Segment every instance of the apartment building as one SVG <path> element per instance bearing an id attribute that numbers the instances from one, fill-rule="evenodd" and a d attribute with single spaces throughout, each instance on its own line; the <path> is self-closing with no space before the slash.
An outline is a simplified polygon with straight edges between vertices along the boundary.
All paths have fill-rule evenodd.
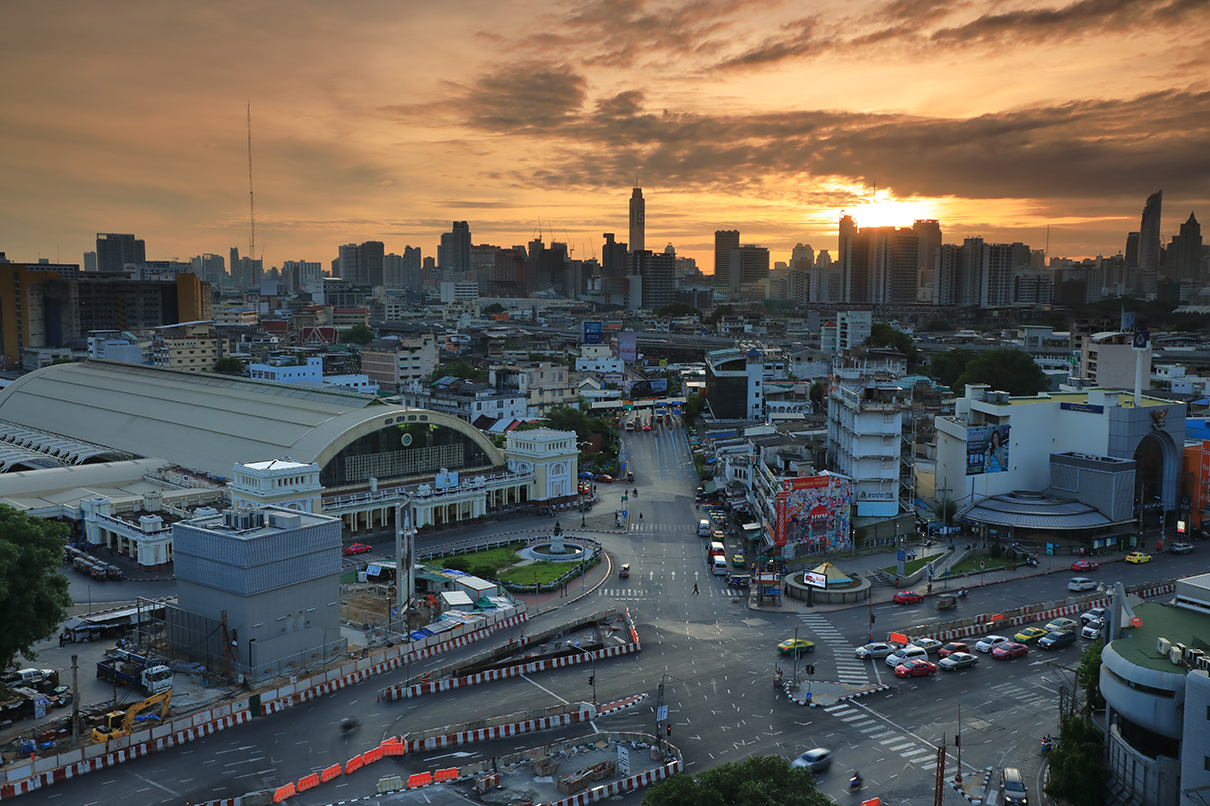
<path id="1" fill-rule="evenodd" d="M 396 394 L 406 389 L 409 382 L 423 380 L 439 366 L 439 350 L 436 335 L 427 334 L 411 337 L 391 336 L 371 342 L 361 350 L 361 371 L 383 391 L 389 394 Z"/>

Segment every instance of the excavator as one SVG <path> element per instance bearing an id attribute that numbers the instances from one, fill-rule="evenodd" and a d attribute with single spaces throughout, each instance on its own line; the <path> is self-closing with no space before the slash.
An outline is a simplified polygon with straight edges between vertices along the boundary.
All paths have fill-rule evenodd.
<path id="1" fill-rule="evenodd" d="M 108 741 L 129 735 L 137 722 L 149 720 L 164 721 L 169 713 L 172 690 L 170 689 L 149 697 L 128 707 L 123 711 L 116 710 L 104 714 L 104 725 L 93 729 L 92 738 L 94 743 Z M 145 713 L 158 706 L 158 713 Z"/>

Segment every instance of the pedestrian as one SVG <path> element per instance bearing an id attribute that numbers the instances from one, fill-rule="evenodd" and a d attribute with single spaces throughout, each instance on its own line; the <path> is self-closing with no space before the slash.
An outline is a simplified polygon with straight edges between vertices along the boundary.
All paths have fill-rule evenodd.
<path id="1" fill-rule="evenodd" d="M 59 645 L 62 649 L 65 645 L 65 639 L 63 634 L 60 634 L 59 639 Z"/>
<path id="2" fill-rule="evenodd" d="M 695 595 L 699 595 L 698 583 L 697 585 L 696 581 L 693 588 L 693 594 Z"/>

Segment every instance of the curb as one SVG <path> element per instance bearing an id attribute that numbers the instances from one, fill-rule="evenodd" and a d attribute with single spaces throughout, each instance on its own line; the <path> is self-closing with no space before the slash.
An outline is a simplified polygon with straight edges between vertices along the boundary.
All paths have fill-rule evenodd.
<path id="1" fill-rule="evenodd" d="M 989 781 L 993 768 L 988 767 L 968 777 L 973 778 L 983 775 L 983 782 L 980 788 L 981 792 L 979 798 L 975 798 L 970 795 L 963 786 L 954 783 L 951 778 L 946 781 L 948 787 L 969 802 L 973 804 L 981 802 L 986 795 Z"/>

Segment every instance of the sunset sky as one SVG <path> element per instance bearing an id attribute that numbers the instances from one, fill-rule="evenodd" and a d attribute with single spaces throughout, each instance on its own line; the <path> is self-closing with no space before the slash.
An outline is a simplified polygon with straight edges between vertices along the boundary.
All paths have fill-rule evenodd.
<path id="1" fill-rule="evenodd" d="M 939 218 L 947 243 L 973 235 L 1043 247 L 1050 223 L 1050 253 L 1075 257 L 1116 254 L 1136 228 L 1146 195 L 1164 189 L 1164 241 L 1193 210 L 1206 227 L 1210 207 L 1210 0 L 1081 0 L 1071 3 L 958 0 L 747 1 L 533 0 L 211 2 L 6 0 L 0 6 L 0 248 L 11 260 L 80 262 L 99 232 L 132 232 L 146 241 L 149 259 L 170 259 L 249 246 L 246 109 L 251 103 L 257 244 L 268 268 L 289 260 L 331 261 L 339 244 L 381 239 L 396 254 L 410 243 L 430 256 L 452 220 L 469 220 L 474 243 L 525 244 L 541 228 L 550 240 L 570 241 L 577 257 L 599 256 L 602 231 L 627 241 L 627 204 L 636 175 L 647 199 L 647 248 L 675 247 L 711 272 L 714 229 L 736 229 L 783 261 L 798 241 L 835 252 L 837 216 L 846 208 L 861 225 L 910 224 L 914 218 Z"/>

